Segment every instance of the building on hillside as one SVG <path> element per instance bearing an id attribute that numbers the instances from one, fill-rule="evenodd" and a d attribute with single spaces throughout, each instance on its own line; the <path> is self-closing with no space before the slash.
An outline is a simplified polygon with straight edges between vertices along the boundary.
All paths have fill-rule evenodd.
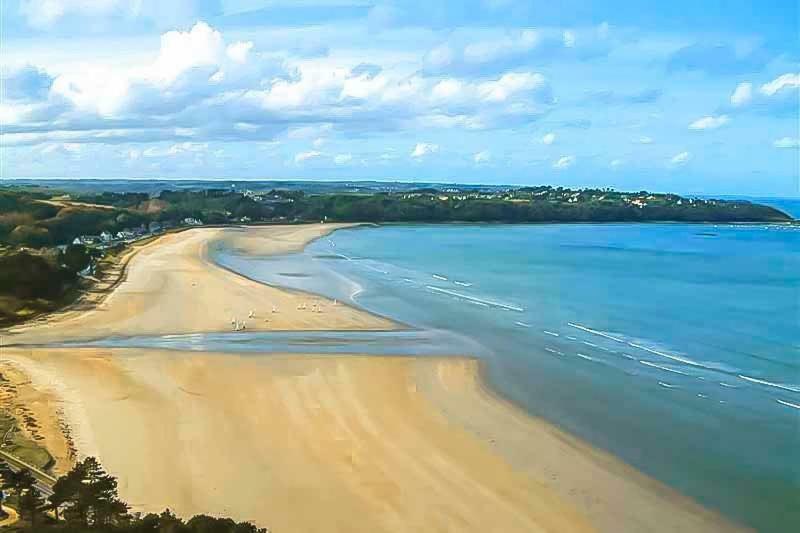
<path id="1" fill-rule="evenodd" d="M 98 244 L 100 241 L 100 237 L 94 236 L 84 235 L 75 238 L 72 243 L 74 245 L 89 245 Z"/>

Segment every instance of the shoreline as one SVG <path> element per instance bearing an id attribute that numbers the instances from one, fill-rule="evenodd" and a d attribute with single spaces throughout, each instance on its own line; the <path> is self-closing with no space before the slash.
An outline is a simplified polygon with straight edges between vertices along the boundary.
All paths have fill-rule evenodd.
<path id="1" fill-rule="evenodd" d="M 284 290 L 252 280 L 205 259 L 206 248 L 210 240 L 238 238 L 240 246 L 254 246 L 252 241 L 261 242 L 266 253 L 282 253 L 299 249 L 310 237 L 327 234 L 345 225 L 320 225 L 266 226 L 251 229 L 233 228 L 199 228 L 166 235 L 136 250 L 128 262 L 126 272 L 117 288 L 88 309 L 79 309 L 50 315 L 47 320 L 13 326 L 3 331 L 5 345 L 25 345 L 94 340 L 114 336 L 138 336 L 232 331 L 232 320 L 243 323 L 250 331 L 345 330 L 393 330 L 399 326 L 390 320 L 314 294 Z M 308 303 L 320 305 L 324 312 L 308 311 Z"/>
<path id="2" fill-rule="evenodd" d="M 159 510 L 168 505 L 180 513 L 217 512 L 253 520 L 266 526 L 294 531 L 398 531 L 435 525 L 450 532 L 473 528 L 498 531 L 748 531 L 604 452 L 531 415 L 490 387 L 484 376 L 484 362 L 468 357 L 416 357 L 337 355 L 289 355 L 273 353 L 258 357 L 219 353 L 153 349 L 59 347 L 34 345 L 37 338 L 62 338 L 83 327 L 93 327 L 91 320 L 67 318 L 46 335 L 22 331 L 22 342 L 2 354 L 36 370 L 38 385 L 60 394 L 75 434 L 79 452 L 96 454 L 121 479 L 120 490 L 136 508 Z M 155 313 L 154 321 L 171 323 L 170 328 L 214 327 L 218 323 L 199 312 L 193 325 L 164 302 L 173 298 L 188 300 L 187 305 L 232 305 L 247 310 L 253 291 L 294 304 L 302 298 L 327 299 L 306 293 L 295 294 L 244 277 L 210 261 L 207 244 L 234 231 L 200 229 L 182 241 L 158 239 L 155 249 L 174 248 L 176 253 L 140 250 L 128 261 L 131 276 L 88 313 L 111 315 L 110 328 L 95 328 L 95 332 L 169 330 L 134 317 Z M 324 230 L 316 226 L 242 228 L 255 252 L 265 252 L 263 240 L 273 232 L 267 254 L 307 245 L 309 235 Z M 328 331 L 367 330 L 396 323 L 343 305 L 347 316 L 340 316 Z M 286 331 L 303 331 L 320 322 L 314 314 L 290 311 Z M 254 493 L 269 494 L 283 502 L 274 506 L 272 516 L 246 499 Z M 153 495 L 147 482 L 166 471 L 174 477 Z M 230 497 L 221 502 L 207 476 L 230 488 Z M 148 428 L 167 432 L 154 455 Z M 241 476 L 248 480 L 241 494 L 223 481 Z M 186 276 L 197 278 L 200 287 L 210 286 L 208 294 L 185 287 Z M 161 298 L 162 305 L 141 305 L 139 289 L 147 296 Z M 501 510 L 486 523 L 478 511 L 490 506 Z M 293 507 L 289 500 L 296 489 L 304 507 Z M 204 453 L 210 447 L 219 451 L 210 464 Z M 254 459 L 263 480 L 247 470 Z M 148 474 L 137 469 L 137 463 L 157 470 Z M 348 226 L 329 224 L 325 232 Z M 353 524 L 352 516 L 363 517 L 363 524 Z M 225 447 L 229 440 L 242 455 Z M 307 238 L 298 245 L 297 232 Z"/>
<path id="3" fill-rule="evenodd" d="M 691 514 L 700 521 L 706 523 L 700 531 L 708 531 L 755 532 L 751 528 L 744 524 L 733 521 L 714 508 L 707 507 L 652 476 L 627 463 L 612 453 L 578 437 L 541 416 L 531 414 L 521 405 L 504 395 L 502 391 L 492 386 L 488 377 L 487 364 L 483 360 L 475 359 L 478 365 L 477 376 L 478 386 L 484 395 L 517 418 L 529 419 L 540 425 L 543 430 L 576 451 L 578 455 L 614 474 L 624 478 L 657 500 L 664 500 Z M 626 531 L 617 521 L 618 517 L 603 516 L 595 518 L 592 522 L 594 526 L 607 521 L 600 530 L 609 532 Z M 513 464 L 515 452 L 510 451 L 504 454 Z M 681 531 L 692 531 L 692 529 L 677 529 Z M 561 496 L 570 497 L 565 491 Z M 669 529 L 676 526 L 670 525 L 665 527 Z M 648 530 L 661 531 L 657 528 Z"/>

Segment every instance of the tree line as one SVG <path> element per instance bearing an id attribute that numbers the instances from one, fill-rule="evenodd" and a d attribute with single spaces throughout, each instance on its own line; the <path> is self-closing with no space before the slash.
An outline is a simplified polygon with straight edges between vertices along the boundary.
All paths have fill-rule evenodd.
<path id="1" fill-rule="evenodd" d="M 237 522 L 231 519 L 201 515 L 185 520 L 178 517 L 168 509 L 159 514 L 147 514 L 131 513 L 129 505 L 119 498 L 116 478 L 106 472 L 95 458 L 89 457 L 77 463 L 66 475 L 60 477 L 52 487 L 52 494 L 45 497 L 28 469 L 12 469 L 6 462 L 0 462 L 0 487 L 6 497 L 5 504 L 12 503 L 22 519 L 19 523 L 10 527 L 9 531 L 44 533 L 71 533 L 86 532 L 109 533 L 268 533 L 267 529 L 259 528 L 248 522 Z"/>

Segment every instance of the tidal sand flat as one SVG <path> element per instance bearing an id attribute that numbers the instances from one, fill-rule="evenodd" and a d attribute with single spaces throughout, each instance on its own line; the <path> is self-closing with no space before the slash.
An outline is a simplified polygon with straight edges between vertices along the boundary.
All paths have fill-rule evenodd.
<path id="1" fill-rule="evenodd" d="M 95 309 L 15 330 L 1 356 L 29 374 L 34 386 L 56 396 L 80 455 L 95 455 L 120 481 L 120 494 L 138 510 L 160 510 L 167 506 L 183 515 L 215 513 L 252 521 L 277 531 L 593 531 L 741 531 L 739 527 L 650 478 L 495 396 L 483 383 L 479 361 L 462 357 L 409 357 L 301 354 L 192 352 L 135 348 L 60 347 L 55 344 L 68 340 L 228 331 L 230 316 L 280 307 L 263 329 L 392 329 L 392 321 L 319 297 L 323 313 L 298 308 L 313 296 L 263 285 L 211 263 L 206 252 L 217 241 L 257 254 L 268 254 L 274 237 L 279 253 L 292 250 L 332 229 L 328 225 L 232 229 L 200 229 L 168 236 L 140 250 L 130 262 L 126 279 Z"/>

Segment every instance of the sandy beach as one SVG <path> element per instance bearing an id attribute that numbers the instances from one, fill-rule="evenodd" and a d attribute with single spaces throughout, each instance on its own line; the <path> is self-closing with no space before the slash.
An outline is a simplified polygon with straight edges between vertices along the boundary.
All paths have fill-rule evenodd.
<path id="1" fill-rule="evenodd" d="M 433 358 L 252 354 L 246 355 L 156 350 L 44 347 L 36 344 L 103 337 L 229 331 L 232 316 L 243 320 L 254 310 L 247 330 L 389 329 L 397 326 L 387 320 L 322 298 L 265 286 L 218 267 L 207 260 L 208 244 L 217 239 L 251 254 L 286 253 L 336 228 L 333 224 L 253 228 L 203 228 L 166 236 L 138 250 L 128 265 L 124 281 L 94 309 L 67 312 L 4 334 L 3 361 L 26 373 L 65 421 L 80 455 L 95 455 L 120 481 L 120 494 L 139 511 L 160 511 L 166 506 L 185 516 L 197 513 L 222 514 L 253 521 L 276 532 L 360 532 L 425 531 L 554 532 L 715 532 L 744 530 L 615 459 L 509 404 L 484 386 L 479 361 L 460 355 Z M 323 304 L 322 314 L 296 308 L 301 302 Z"/>
<path id="2" fill-rule="evenodd" d="M 97 305 L 86 309 L 71 310 L 11 329 L 4 335 L 6 344 L 35 344 L 104 338 L 110 336 L 156 335 L 232 331 L 232 319 L 244 324 L 247 331 L 288 330 L 383 330 L 397 327 L 390 321 L 331 301 L 326 298 L 294 291 L 280 290 L 248 279 L 219 267 L 207 259 L 208 244 L 216 240 L 224 240 L 230 247 L 261 255 L 285 253 L 302 248 L 306 243 L 343 225 L 268 226 L 256 228 L 202 228 L 166 235 L 140 248 L 128 262 L 123 282 Z M 312 312 L 313 305 L 322 305 L 322 312 Z"/>

